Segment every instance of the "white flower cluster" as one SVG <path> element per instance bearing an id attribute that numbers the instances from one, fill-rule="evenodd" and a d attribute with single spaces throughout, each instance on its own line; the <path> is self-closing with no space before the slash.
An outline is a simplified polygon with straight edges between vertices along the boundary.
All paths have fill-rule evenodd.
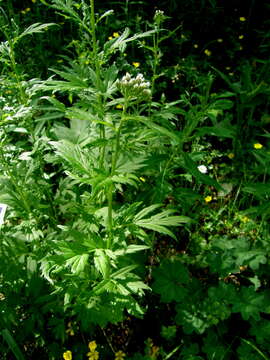
<path id="1" fill-rule="evenodd" d="M 150 86 L 150 82 L 145 80 L 142 74 L 139 74 L 135 77 L 133 77 L 128 73 L 122 77 L 122 79 L 117 81 L 117 86 L 120 91 L 123 95 L 124 97 L 129 98 L 136 98 L 141 100 L 148 99 L 149 99 L 151 95 Z"/>
<path id="2" fill-rule="evenodd" d="M 167 17 L 164 15 L 164 11 L 160 10 L 156 10 L 154 16 L 154 22 L 160 25 L 165 19 Z"/>

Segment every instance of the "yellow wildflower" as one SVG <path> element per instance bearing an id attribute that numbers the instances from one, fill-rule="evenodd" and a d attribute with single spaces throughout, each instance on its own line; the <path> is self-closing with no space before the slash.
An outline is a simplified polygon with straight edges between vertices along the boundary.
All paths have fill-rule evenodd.
<path id="1" fill-rule="evenodd" d="M 27 12 L 31 11 L 31 7 L 30 9 L 29 7 L 24 10 Z"/>
<path id="2" fill-rule="evenodd" d="M 232 72 L 231 72 L 227 75 L 232 76 L 235 74 Z"/>
<path id="3" fill-rule="evenodd" d="M 123 105 L 119 104 L 117 104 L 116 107 L 118 109 L 123 109 Z"/>
<path id="4" fill-rule="evenodd" d="M 223 41 L 223 39 L 222 38 L 218 38 L 217 41 L 217 42 L 222 43 Z"/>
<path id="5" fill-rule="evenodd" d="M 193 46 L 194 48 L 198 48 L 198 44 L 194 44 Z"/>
<path id="6" fill-rule="evenodd" d="M 244 38 L 244 35 L 239 35 L 238 37 L 240 40 Z"/>
<path id="7" fill-rule="evenodd" d="M 242 222 L 245 223 L 249 222 L 250 219 L 246 216 L 243 216 L 241 219 Z"/>
<path id="8" fill-rule="evenodd" d="M 229 159 L 233 159 L 235 156 L 235 154 L 233 153 L 229 153 L 228 156 Z"/>
<path id="9" fill-rule="evenodd" d="M 227 65 L 226 70 L 230 70 L 231 68 L 232 67 L 228 66 Z"/>
<path id="10" fill-rule="evenodd" d="M 212 52 L 210 50 L 206 49 L 205 49 L 204 53 L 208 56 L 211 56 Z"/>
<path id="11" fill-rule="evenodd" d="M 119 350 L 121 351 L 116 352 L 115 355 L 115 360 L 123 360 L 126 355 L 123 351 Z"/>
<path id="12" fill-rule="evenodd" d="M 143 182 L 146 182 L 146 179 L 143 177 L 138 178 Z"/>
<path id="13" fill-rule="evenodd" d="M 110 36 L 109 35 L 108 40 L 112 40 L 113 38 L 114 37 Z"/>
<path id="14" fill-rule="evenodd" d="M 241 22 L 245 22 L 246 20 L 246 18 L 244 17 L 240 17 L 239 19 Z"/>
<path id="15" fill-rule="evenodd" d="M 256 143 L 252 146 L 256 149 L 260 149 L 264 146 L 263 145 L 259 143 Z"/>
<path id="16" fill-rule="evenodd" d="M 74 336 L 75 334 L 75 333 L 72 327 L 72 323 L 70 321 L 68 324 L 68 329 L 66 330 L 66 334 L 71 335 L 69 336 Z"/>
<path id="17" fill-rule="evenodd" d="M 68 350 L 69 351 L 64 352 L 63 355 L 64 360 L 72 360 L 72 352 Z"/>
<path id="18" fill-rule="evenodd" d="M 89 359 L 90 360 L 98 360 L 99 358 L 99 352 L 95 351 L 91 351 L 87 353 L 87 355 Z"/>
<path id="19" fill-rule="evenodd" d="M 96 350 L 97 346 L 96 341 L 93 341 L 89 342 L 88 346 L 90 351 L 92 352 Z"/>
<path id="20" fill-rule="evenodd" d="M 151 351 L 151 355 L 149 355 L 153 358 L 157 358 L 155 357 L 157 356 L 159 351 L 159 347 L 154 345 L 153 347 L 152 345 Z"/>
<path id="21" fill-rule="evenodd" d="M 204 199 L 206 203 L 208 203 L 212 201 L 212 196 L 206 196 Z"/>
<path id="22" fill-rule="evenodd" d="M 140 63 L 138 62 L 132 62 L 132 65 L 136 68 L 138 68 L 140 65 Z"/>
<path id="23" fill-rule="evenodd" d="M 118 32 L 113 32 L 113 37 L 116 38 L 120 36 Z"/>

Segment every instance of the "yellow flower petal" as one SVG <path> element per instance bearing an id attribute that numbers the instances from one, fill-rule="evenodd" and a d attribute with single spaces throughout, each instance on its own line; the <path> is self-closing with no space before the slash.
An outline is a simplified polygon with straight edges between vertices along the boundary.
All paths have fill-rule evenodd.
<path id="1" fill-rule="evenodd" d="M 126 355 L 123 351 L 119 350 L 121 351 L 116 352 L 115 355 L 115 360 L 123 360 Z"/>
<path id="2" fill-rule="evenodd" d="M 233 159 L 235 157 L 234 153 L 229 153 L 228 156 L 228 158 Z"/>
<path id="3" fill-rule="evenodd" d="M 252 146 L 256 149 L 260 149 L 264 146 L 263 145 L 259 143 L 256 143 Z"/>
<path id="4" fill-rule="evenodd" d="M 132 62 L 132 65 L 136 68 L 138 68 L 140 65 L 140 63 L 138 62 Z"/>
<path id="5" fill-rule="evenodd" d="M 113 32 L 113 37 L 117 38 L 118 37 L 120 36 L 118 32 Z"/>
<path id="6" fill-rule="evenodd" d="M 69 351 L 64 352 L 63 355 L 64 360 L 72 360 L 72 352 L 68 350 Z"/>
<path id="7" fill-rule="evenodd" d="M 89 342 L 88 346 L 91 352 L 94 352 L 97 347 L 96 341 L 92 341 L 90 342 Z"/>
<path id="8" fill-rule="evenodd" d="M 206 49 L 205 48 L 204 52 L 207 56 L 211 56 L 212 52 L 210 50 Z"/>
<path id="9" fill-rule="evenodd" d="M 241 22 L 245 22 L 246 20 L 246 18 L 244 17 L 240 17 L 239 19 Z"/>
<path id="10" fill-rule="evenodd" d="M 212 201 L 212 196 L 208 196 L 204 198 L 205 202 L 208 203 Z"/>

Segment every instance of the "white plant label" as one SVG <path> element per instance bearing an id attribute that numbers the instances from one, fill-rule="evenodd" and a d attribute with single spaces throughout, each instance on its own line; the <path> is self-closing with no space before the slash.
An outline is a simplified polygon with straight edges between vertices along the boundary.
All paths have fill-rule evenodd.
<path id="1" fill-rule="evenodd" d="M 4 221 L 4 218 L 7 206 L 6 204 L 0 204 L 0 225 L 2 225 Z"/>

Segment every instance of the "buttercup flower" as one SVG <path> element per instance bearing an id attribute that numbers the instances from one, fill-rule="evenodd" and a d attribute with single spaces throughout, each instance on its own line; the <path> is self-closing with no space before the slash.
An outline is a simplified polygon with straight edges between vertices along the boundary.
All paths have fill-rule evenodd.
<path id="1" fill-rule="evenodd" d="M 204 198 L 205 202 L 208 203 L 212 201 L 212 196 L 208 196 Z"/>
<path id="2" fill-rule="evenodd" d="M 244 38 L 244 35 L 239 35 L 238 37 L 240 40 Z"/>
<path id="3" fill-rule="evenodd" d="M 92 352 L 96 350 L 97 346 L 96 341 L 93 341 L 89 342 L 88 346 L 90 351 Z"/>
<path id="4" fill-rule="evenodd" d="M 118 109 L 123 109 L 123 105 L 119 104 L 117 104 L 116 107 Z"/>
<path id="5" fill-rule="evenodd" d="M 116 352 L 115 355 L 115 360 L 123 360 L 126 355 L 123 351 L 119 350 L 121 351 Z"/>
<path id="6" fill-rule="evenodd" d="M 152 345 L 151 352 L 151 356 L 152 358 L 156 358 L 158 354 L 159 350 L 159 347 L 154 345 L 153 347 Z"/>
<path id="7" fill-rule="evenodd" d="M 89 359 L 90 360 L 98 360 L 99 358 L 99 352 L 96 351 L 97 346 L 96 341 L 93 341 L 89 342 L 88 346 L 90 351 L 87 354 L 87 355 Z"/>
<path id="8" fill-rule="evenodd" d="M 68 350 L 69 351 L 64 352 L 63 355 L 64 360 L 72 360 L 72 352 Z"/>
<path id="9" fill-rule="evenodd" d="M 87 353 L 87 355 L 89 359 L 90 360 L 98 360 L 99 358 L 99 352 L 95 351 L 91 351 Z"/>
<path id="10" fill-rule="evenodd" d="M 194 48 L 198 48 L 198 44 L 194 44 L 193 46 Z"/>
<path id="11" fill-rule="evenodd" d="M 234 153 L 229 153 L 228 156 L 228 158 L 233 159 L 235 157 Z"/>
<path id="12" fill-rule="evenodd" d="M 256 149 L 260 149 L 264 146 L 263 145 L 259 143 L 256 143 L 252 146 Z"/>
<path id="13" fill-rule="evenodd" d="M 113 37 L 116 38 L 120 36 L 118 32 L 113 32 Z"/>
<path id="14" fill-rule="evenodd" d="M 132 62 L 132 65 L 136 68 L 138 68 L 140 65 L 140 63 L 138 62 Z"/>
<path id="15" fill-rule="evenodd" d="M 217 42 L 222 43 L 223 41 L 223 39 L 222 38 L 218 38 L 217 41 Z"/>
<path id="16" fill-rule="evenodd" d="M 241 22 L 245 22 L 246 20 L 246 18 L 244 17 L 240 17 L 239 19 Z"/>
<path id="17" fill-rule="evenodd" d="M 242 222 L 245 223 L 249 222 L 250 219 L 246 216 L 243 216 L 241 219 Z"/>
<path id="18" fill-rule="evenodd" d="M 67 327 L 66 333 L 71 336 L 74 336 L 75 334 L 75 333 L 72 327 L 72 323 L 70 321 L 68 324 L 68 329 Z"/>
<path id="19" fill-rule="evenodd" d="M 210 50 L 206 49 L 205 49 L 204 53 L 208 56 L 211 56 L 212 52 Z"/>

